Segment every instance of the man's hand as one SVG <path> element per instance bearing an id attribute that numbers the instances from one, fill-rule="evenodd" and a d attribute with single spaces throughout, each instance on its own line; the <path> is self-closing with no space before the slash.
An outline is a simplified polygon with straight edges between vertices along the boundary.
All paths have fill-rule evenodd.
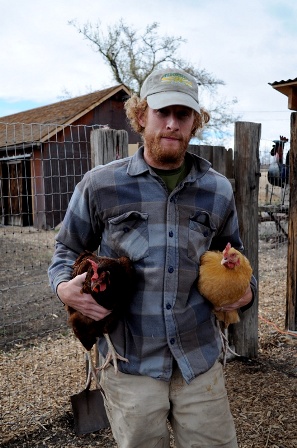
<path id="1" fill-rule="evenodd" d="M 236 302 L 235 302 L 232 304 L 226 305 L 222 307 L 216 307 L 215 309 L 216 311 L 220 311 L 227 312 L 235 310 L 245 306 L 246 305 L 251 302 L 251 301 L 253 297 L 252 291 L 250 286 L 249 286 L 246 291 L 244 295 Z"/>
<path id="2" fill-rule="evenodd" d="M 111 310 L 108 310 L 97 303 L 90 294 L 82 293 L 81 292 L 82 285 L 86 277 L 87 273 L 82 273 L 84 274 L 78 275 L 71 280 L 67 282 L 63 282 L 58 285 L 57 289 L 57 293 L 59 297 L 64 304 L 69 306 L 80 312 L 84 315 L 94 320 L 98 321 L 102 319 L 111 313 Z"/>

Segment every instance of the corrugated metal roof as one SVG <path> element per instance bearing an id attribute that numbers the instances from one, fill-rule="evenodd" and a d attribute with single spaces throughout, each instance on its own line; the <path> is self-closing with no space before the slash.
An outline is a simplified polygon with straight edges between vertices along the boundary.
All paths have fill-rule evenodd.
<path id="1" fill-rule="evenodd" d="M 71 124 L 75 121 L 119 91 L 123 90 L 129 95 L 129 90 L 123 85 L 118 85 L 106 89 L 55 103 L 49 105 L 36 108 L 26 111 L 2 117 L 0 117 L 0 147 L 21 144 L 28 142 L 41 142 L 46 140 L 58 132 L 61 128 Z M 49 126 L 40 126 L 40 124 L 46 124 Z M 20 124 L 17 126 L 12 124 Z"/>
<path id="2" fill-rule="evenodd" d="M 297 109 L 297 78 L 293 79 L 290 79 L 286 80 L 276 81 L 272 83 L 269 83 L 274 89 L 288 97 L 288 109 L 296 111 Z"/>
<path id="3" fill-rule="evenodd" d="M 293 79 L 292 79 L 277 81 L 272 82 L 274 83 L 267 83 L 272 86 L 276 86 L 286 84 L 297 84 L 297 78 Z"/>

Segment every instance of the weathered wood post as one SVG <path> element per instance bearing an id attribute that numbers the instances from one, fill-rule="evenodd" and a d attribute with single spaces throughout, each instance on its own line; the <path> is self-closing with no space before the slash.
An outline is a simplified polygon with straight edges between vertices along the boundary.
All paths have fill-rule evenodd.
<path id="1" fill-rule="evenodd" d="M 128 156 L 128 135 L 127 131 L 123 130 L 116 130 L 105 128 L 100 129 L 92 130 L 90 135 L 92 167 L 99 165 L 106 164 L 114 160 L 123 158 Z"/>
<path id="2" fill-rule="evenodd" d="M 217 171 L 230 179 L 233 179 L 233 153 L 232 149 L 226 149 L 225 147 L 221 146 L 197 145 L 189 145 L 188 151 L 197 155 L 204 158 L 210 162 L 211 162 L 213 168 Z"/>
<path id="3" fill-rule="evenodd" d="M 90 135 L 91 153 L 91 157 L 92 167 L 99 165 L 103 165 L 115 160 L 123 158 L 128 156 L 128 132 L 124 130 L 115 130 L 107 128 L 99 128 L 91 131 Z M 100 357 L 98 349 L 96 349 L 95 354 L 95 358 L 96 366 L 100 365 L 99 364 L 99 357 Z M 88 372 L 88 363 L 86 363 L 86 368 Z"/>
<path id="4" fill-rule="evenodd" d="M 245 248 L 245 254 L 250 261 L 253 268 L 253 273 L 258 281 L 258 199 L 260 168 L 259 151 L 261 132 L 261 124 L 245 122 L 236 122 L 235 127 L 234 158 L 235 190 L 235 198 L 238 214 L 240 234 Z M 237 353 L 244 356 L 253 358 L 257 356 L 258 350 L 258 297 L 256 297 L 254 305 L 241 316 L 241 321 L 230 329 L 230 337 Z"/>
<path id="5" fill-rule="evenodd" d="M 286 317 L 286 327 L 290 330 L 297 331 L 297 112 L 293 112 L 291 115 L 291 134 L 289 170 L 290 188 L 288 234 L 288 246 L 287 269 L 287 274 Z"/>

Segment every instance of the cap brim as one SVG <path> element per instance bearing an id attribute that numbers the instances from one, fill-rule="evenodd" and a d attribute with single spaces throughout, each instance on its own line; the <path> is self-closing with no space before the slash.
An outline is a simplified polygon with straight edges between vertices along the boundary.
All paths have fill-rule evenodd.
<path id="1" fill-rule="evenodd" d="M 176 105 L 180 105 L 188 107 L 200 113 L 200 107 L 198 102 L 193 99 L 190 95 L 181 92 L 171 91 L 167 91 L 165 92 L 158 93 L 151 95 L 147 95 L 147 101 L 150 108 L 155 109 L 160 109 L 169 106 Z"/>

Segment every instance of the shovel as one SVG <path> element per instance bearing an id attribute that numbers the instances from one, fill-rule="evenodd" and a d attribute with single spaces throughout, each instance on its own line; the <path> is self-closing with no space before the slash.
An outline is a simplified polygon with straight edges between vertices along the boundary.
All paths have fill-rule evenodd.
<path id="1" fill-rule="evenodd" d="M 82 435 L 95 432 L 101 429 L 110 427 L 110 425 L 106 413 L 102 395 L 104 392 L 97 380 L 92 363 L 90 352 L 87 352 L 87 379 L 85 389 L 79 393 L 70 397 L 71 401 L 74 419 L 74 428 L 76 435 Z M 97 388 L 93 390 L 90 390 L 91 381 L 93 376 L 96 382 Z"/>

